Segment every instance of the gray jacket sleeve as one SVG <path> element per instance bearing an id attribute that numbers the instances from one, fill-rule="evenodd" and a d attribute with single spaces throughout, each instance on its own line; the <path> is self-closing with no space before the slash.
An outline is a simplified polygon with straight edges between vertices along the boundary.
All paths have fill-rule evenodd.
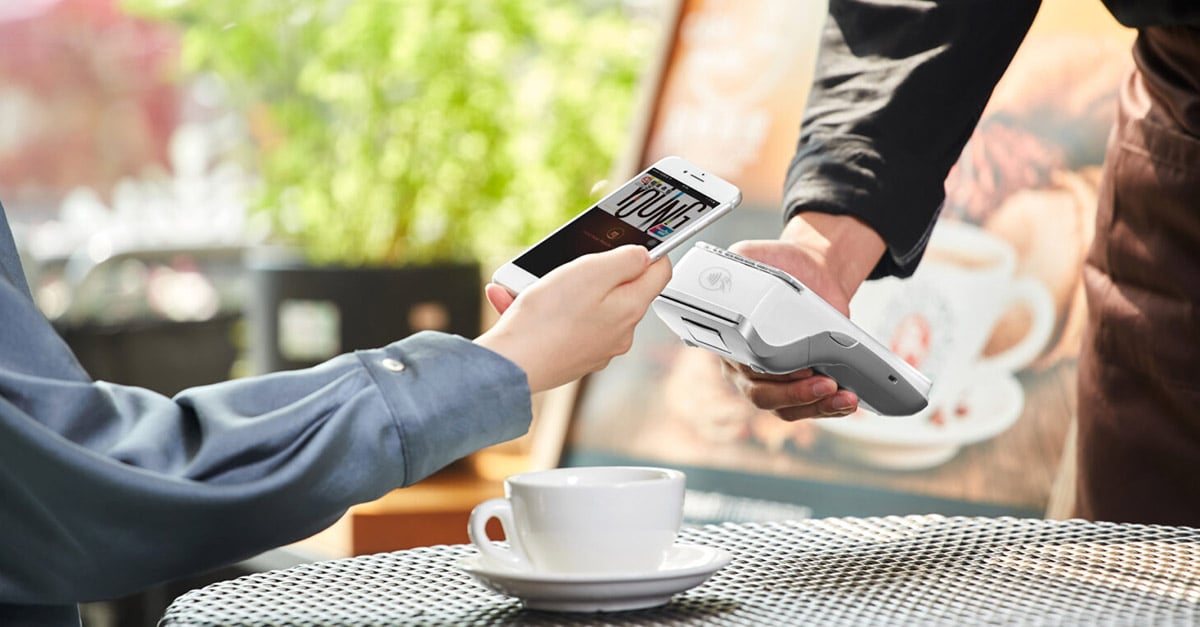
<path id="1" fill-rule="evenodd" d="M 308 536 L 336 520 L 348 507 L 420 480 L 460 456 L 525 433 L 531 418 L 529 390 L 523 371 L 507 360 L 461 337 L 425 332 L 382 348 L 339 356 L 317 367 L 193 388 L 169 398 L 138 388 L 91 381 L 28 296 L 23 281 L 13 281 L 15 254 L 6 228 L 0 228 L 0 531 L 0 604 L 66 604 L 127 594 L 157 582 L 217 567 Z"/>

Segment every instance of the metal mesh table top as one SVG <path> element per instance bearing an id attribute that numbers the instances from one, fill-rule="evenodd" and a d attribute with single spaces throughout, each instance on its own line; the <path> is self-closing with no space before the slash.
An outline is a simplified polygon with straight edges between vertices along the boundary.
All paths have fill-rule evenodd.
<path id="1" fill-rule="evenodd" d="M 744 523 L 685 528 L 679 542 L 720 547 L 733 554 L 732 562 L 698 587 L 676 594 L 666 606 L 625 612 L 580 614 L 525 610 L 518 599 L 492 592 L 457 567 L 458 560 L 477 553 L 471 545 L 438 546 L 314 563 L 255 574 L 193 590 L 173 601 L 162 619 L 161 626 L 232 625 L 734 625 L 879 624 L 1084 624 L 1155 625 L 1200 623 L 1200 528 L 1029 519 L 928 516 L 823 519 L 778 523 Z"/>

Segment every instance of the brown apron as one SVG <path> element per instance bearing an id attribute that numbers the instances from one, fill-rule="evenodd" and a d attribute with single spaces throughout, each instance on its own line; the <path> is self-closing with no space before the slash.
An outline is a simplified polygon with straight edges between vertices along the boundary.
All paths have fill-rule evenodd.
<path id="1" fill-rule="evenodd" d="M 1084 272 L 1089 317 L 1080 356 L 1079 382 L 1076 515 L 1087 519 L 1200 526 L 1200 28 L 1154 27 L 1141 30 L 1133 52 L 1137 67 L 1121 87 L 1117 122 L 1108 148 L 1094 240 Z"/>

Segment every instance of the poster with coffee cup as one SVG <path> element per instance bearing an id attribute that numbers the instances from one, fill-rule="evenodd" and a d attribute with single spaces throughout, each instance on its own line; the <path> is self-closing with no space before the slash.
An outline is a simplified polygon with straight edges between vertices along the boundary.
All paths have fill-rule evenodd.
<path id="1" fill-rule="evenodd" d="M 1036 278 L 1016 275 L 1016 252 L 1010 243 L 986 230 L 965 222 L 948 221 L 935 229 L 920 268 L 907 280 L 891 278 L 865 283 L 851 302 L 852 315 L 861 326 L 933 380 L 929 406 L 918 414 L 899 418 L 878 416 L 862 410 L 844 420 L 820 420 L 816 425 L 831 435 L 831 443 L 840 455 L 877 468 L 909 470 L 938 466 L 952 458 L 963 446 L 994 437 L 1013 425 L 1024 408 L 1024 389 L 1014 376 L 1041 354 L 1050 339 L 1055 314 L 1050 290 Z M 984 351 L 1005 313 L 1020 308 L 1028 321 L 1016 341 L 991 354 Z"/>
<path id="2" fill-rule="evenodd" d="M 923 262 L 912 278 L 867 282 L 851 302 L 851 318 L 933 379 L 930 407 L 915 416 L 882 418 L 863 412 L 844 418 L 786 422 L 753 406 L 723 378 L 717 357 L 683 345 L 652 316 L 640 325 L 633 350 L 584 382 L 572 408 L 561 464 L 648 463 L 684 468 L 694 493 L 727 499 L 708 509 L 711 519 L 923 513 L 1040 516 L 1055 508 L 1054 486 L 1064 470 L 1063 453 L 1075 406 L 1075 368 L 1084 307 L 1080 269 L 1092 235 L 1098 173 L 1115 108 L 1116 87 L 1129 67 L 1133 31 L 1120 27 L 1096 0 L 1065 0 L 1045 5 L 992 98 L 977 129 L 946 182 L 947 200 Z M 775 238 L 780 232 L 783 177 L 795 146 L 825 3 L 769 0 L 753 3 L 682 1 L 655 99 L 648 110 L 641 163 L 666 154 L 687 154 L 741 187 L 746 197 L 738 211 L 704 233 L 703 240 L 724 248 L 741 239 Z M 721 72 L 704 70 L 716 60 Z"/>

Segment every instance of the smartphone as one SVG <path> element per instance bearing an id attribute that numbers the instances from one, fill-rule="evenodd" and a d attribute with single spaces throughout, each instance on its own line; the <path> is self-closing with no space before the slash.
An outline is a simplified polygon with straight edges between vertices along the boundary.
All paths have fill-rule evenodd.
<path id="1" fill-rule="evenodd" d="M 736 207 L 741 201 L 741 191 L 735 186 L 676 155 L 659 160 L 540 241 L 495 271 L 492 280 L 515 295 L 552 270 L 582 255 L 605 251 L 627 244 L 638 244 L 648 248 L 651 259 L 658 259 Z"/>

